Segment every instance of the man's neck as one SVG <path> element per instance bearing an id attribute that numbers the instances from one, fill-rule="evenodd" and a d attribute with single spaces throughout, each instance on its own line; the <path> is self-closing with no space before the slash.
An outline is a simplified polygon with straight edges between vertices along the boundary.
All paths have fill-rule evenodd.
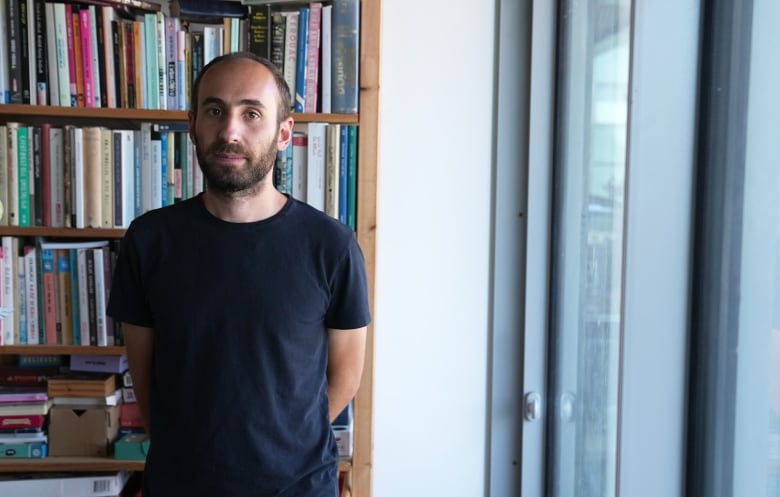
<path id="1" fill-rule="evenodd" d="M 226 222 L 239 223 L 246 223 L 259 221 L 270 218 L 281 210 L 287 201 L 287 197 L 274 188 L 263 185 L 259 190 L 251 193 L 224 194 L 208 190 L 203 193 L 202 199 L 207 210 L 216 217 Z"/>

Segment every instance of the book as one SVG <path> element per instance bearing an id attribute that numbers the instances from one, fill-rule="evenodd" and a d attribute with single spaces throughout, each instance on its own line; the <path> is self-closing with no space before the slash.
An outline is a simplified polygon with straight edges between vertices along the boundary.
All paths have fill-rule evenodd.
<path id="1" fill-rule="evenodd" d="M 100 396 L 85 396 L 81 397 L 71 396 L 63 396 L 53 397 L 52 400 L 53 405 L 59 406 L 63 405 L 75 407 L 79 406 L 83 407 L 106 406 L 117 406 L 122 401 L 123 397 L 122 389 L 118 389 L 108 395 Z"/>
<path id="2" fill-rule="evenodd" d="M 324 210 L 325 204 L 325 161 L 326 139 L 328 123 L 308 123 L 307 174 L 306 202 L 313 207 L 319 210 Z"/>
<path id="3" fill-rule="evenodd" d="M 309 17 L 308 34 L 306 40 L 307 45 L 306 54 L 306 62 L 305 79 L 306 77 L 304 104 L 304 112 L 311 113 L 316 113 L 318 108 L 319 73 L 320 59 L 320 43 L 321 35 L 322 3 L 318 2 L 311 2 L 309 5 Z"/>
<path id="4" fill-rule="evenodd" d="M 308 144 L 308 138 L 305 133 L 297 131 L 293 133 L 292 148 L 292 194 L 293 198 L 306 202 L 307 172 Z"/>
<path id="5" fill-rule="evenodd" d="M 249 7 L 249 37 L 248 50 L 253 53 L 266 59 L 270 59 L 271 41 L 271 12 L 269 4 Z"/>
<path id="6" fill-rule="evenodd" d="M 331 40 L 332 66 L 331 84 L 332 100 L 331 108 L 333 113 L 358 113 L 359 79 L 360 4 L 359 0 L 334 0 L 332 14 L 332 36 Z"/>
<path id="7" fill-rule="evenodd" d="M 102 128 L 93 126 L 83 127 L 83 159 L 77 162 L 83 163 L 83 178 L 81 184 L 78 179 L 75 183 L 76 191 L 83 190 L 84 218 L 84 224 L 76 227 L 87 227 L 100 228 L 102 224 L 102 197 L 101 193 L 102 181 Z"/>
<path id="8" fill-rule="evenodd" d="M 294 98 L 297 82 L 296 80 L 297 74 L 298 41 L 299 31 L 298 27 L 300 15 L 299 11 L 291 11 L 272 15 L 272 51 L 271 56 L 282 72 L 284 77 L 293 96 L 293 109 L 295 102 Z"/>
<path id="9" fill-rule="evenodd" d="M 340 185 L 339 181 L 341 125 L 337 124 L 329 124 L 327 128 L 325 152 L 325 183 L 324 212 L 332 217 L 338 219 L 339 215 L 339 205 Z"/>
<path id="10" fill-rule="evenodd" d="M 45 387 L 10 386 L 6 386 L 0 385 L 0 405 L 15 404 L 21 404 L 33 402 L 44 402 L 48 400 L 47 392 Z"/>
<path id="11" fill-rule="evenodd" d="M 12 443 L 0 445 L 0 458 L 41 458 L 47 456 L 48 445 L 44 442 L 32 442 L 28 443 Z"/>
<path id="12" fill-rule="evenodd" d="M 348 125 L 349 133 L 349 147 L 347 163 L 347 215 L 346 224 L 354 231 L 356 231 L 357 203 L 357 174 L 358 152 L 357 148 L 358 142 L 358 126 L 354 125 Z"/>
<path id="13" fill-rule="evenodd" d="M 172 16 L 187 20 L 195 20 L 203 22 L 221 22 L 223 18 L 246 18 L 249 14 L 247 7 L 238 2 L 223 0 L 170 0 L 170 12 Z"/>
<path id="14" fill-rule="evenodd" d="M 45 416 L 48 412 L 53 402 L 49 399 L 44 401 L 21 403 L 16 403 L 0 404 L 0 417 L 5 416 Z"/>
<path id="15" fill-rule="evenodd" d="M 290 89 L 294 91 L 295 111 L 301 113 L 305 111 L 306 106 L 305 102 L 306 94 L 306 73 L 308 57 L 309 13 L 309 6 L 299 8 L 297 49 L 296 60 L 296 78 L 295 87 Z"/>
<path id="16" fill-rule="evenodd" d="M 63 375 L 57 376 L 50 378 L 47 383 L 47 392 L 50 399 L 61 397 L 104 397 L 112 395 L 117 389 L 117 387 L 114 374 L 93 373 L 70 373 Z"/>
<path id="17" fill-rule="evenodd" d="M 321 40 L 321 50 L 320 107 L 322 113 L 331 113 L 332 95 L 331 89 L 332 79 L 332 5 L 323 5 L 322 12 L 322 22 L 321 27 L 322 31 Z"/>
<path id="18" fill-rule="evenodd" d="M 5 415 L 0 415 L 0 430 L 32 429 L 41 429 L 44 425 L 45 415 L 27 414 L 9 414 Z"/>

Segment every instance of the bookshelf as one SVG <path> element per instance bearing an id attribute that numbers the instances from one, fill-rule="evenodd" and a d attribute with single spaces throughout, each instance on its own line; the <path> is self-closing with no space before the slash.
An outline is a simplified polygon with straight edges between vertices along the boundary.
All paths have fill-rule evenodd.
<path id="1" fill-rule="evenodd" d="M 362 0 L 360 16 L 360 66 L 359 114 L 334 114 L 294 113 L 296 123 L 321 122 L 359 126 L 356 236 L 365 256 L 368 274 L 369 300 L 373 314 L 376 242 L 377 176 L 379 145 L 381 18 L 381 0 Z M 18 121 L 33 124 L 48 122 L 57 125 L 66 123 L 103 125 L 116 128 L 140 122 L 187 122 L 186 111 L 167 111 L 143 109 L 64 107 L 34 105 L 0 104 L 0 122 Z M 349 473 L 349 495 L 356 497 L 367 497 L 371 496 L 373 433 L 373 397 L 374 323 L 369 326 L 364 373 L 360 388 L 354 402 L 354 446 L 351 461 L 341 461 L 339 471 Z M 0 459 L 0 473 L 66 471 L 78 472 L 126 470 L 141 471 L 144 463 L 135 461 L 120 461 L 103 458 L 49 457 L 42 459 Z M 117 239 L 123 236 L 123 229 L 24 227 L 0 226 L 0 236 L 45 237 L 76 239 Z M 124 347 L 104 347 L 37 345 L 0 346 L 0 356 L 31 355 L 122 354 Z M 305 3 L 292 1 L 286 3 Z"/>

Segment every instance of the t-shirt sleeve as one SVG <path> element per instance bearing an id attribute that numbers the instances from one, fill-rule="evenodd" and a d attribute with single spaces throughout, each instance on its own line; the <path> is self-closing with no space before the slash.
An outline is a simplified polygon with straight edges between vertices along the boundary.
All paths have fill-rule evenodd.
<path id="1" fill-rule="evenodd" d="M 370 323 L 371 319 L 368 298 L 368 288 L 365 261 L 363 254 L 356 240 L 352 236 L 343 255 L 336 265 L 330 286 L 331 292 L 331 300 L 325 318 L 325 326 L 330 329 L 352 329 L 364 327 Z"/>
<path id="2" fill-rule="evenodd" d="M 107 314 L 117 321 L 147 327 L 154 327 L 153 319 L 144 290 L 138 244 L 135 232 L 131 225 L 122 240 L 113 277 L 107 309 Z"/>

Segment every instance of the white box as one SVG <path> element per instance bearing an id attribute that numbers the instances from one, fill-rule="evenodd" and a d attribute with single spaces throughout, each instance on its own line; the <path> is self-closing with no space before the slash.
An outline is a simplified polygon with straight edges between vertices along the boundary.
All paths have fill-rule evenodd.
<path id="1" fill-rule="evenodd" d="M 21 479 L 17 476 L 9 475 L 0 475 L 0 497 L 26 497 L 35 496 L 58 497 L 119 497 L 123 488 L 127 482 L 131 473 L 127 471 L 120 471 L 115 474 L 101 475 L 94 475 L 79 477 L 27 478 Z"/>
<path id="2" fill-rule="evenodd" d="M 353 428 L 351 424 L 350 426 L 333 426 L 333 431 L 338 449 L 339 457 L 351 457 L 353 449 Z M 1 494 L 0 497 L 4 497 Z"/>
<path id="3" fill-rule="evenodd" d="M 105 355 L 73 354 L 70 359 L 70 369 L 74 371 L 95 372 L 121 374 L 128 370 L 128 363 L 126 355 Z"/>

